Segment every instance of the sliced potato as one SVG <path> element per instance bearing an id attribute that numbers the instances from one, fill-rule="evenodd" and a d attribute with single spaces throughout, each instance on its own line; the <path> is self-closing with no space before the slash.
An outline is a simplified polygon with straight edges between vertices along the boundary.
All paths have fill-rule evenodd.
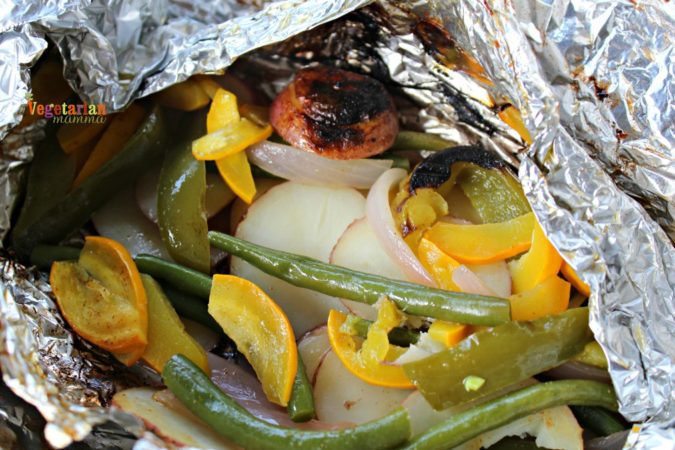
<path id="1" fill-rule="evenodd" d="M 371 227 L 364 217 L 353 222 L 344 232 L 331 252 L 330 263 L 364 272 L 399 280 L 406 280 L 405 276 L 398 266 L 384 250 Z M 376 309 L 369 305 L 348 300 L 341 300 L 352 313 L 371 320 L 375 320 L 377 315 Z"/>
<path id="2" fill-rule="evenodd" d="M 245 219 L 237 227 L 237 237 L 257 244 L 314 258 L 327 262 L 334 245 L 350 223 L 364 214 L 365 199 L 358 191 L 348 188 L 327 187 L 290 182 L 285 182 L 271 189 L 250 207 Z M 266 274 L 237 258 L 232 258 L 231 273 L 250 280 L 264 290 L 284 311 L 290 319 L 296 335 L 300 335 L 326 321 L 330 309 L 345 310 L 339 300 L 310 290 L 299 288 Z"/>
<path id="3" fill-rule="evenodd" d="M 230 214 L 230 229 L 234 234 L 239 224 L 244 218 L 250 206 L 237 197 L 233 202 Z M 273 187 L 283 183 L 283 180 L 272 178 L 256 178 L 255 181 L 256 189 L 256 193 L 253 200 L 255 201 L 263 195 Z"/>
<path id="4" fill-rule="evenodd" d="M 412 390 L 397 389 L 375 386 L 365 382 L 350 372 L 343 364 L 335 353 L 331 350 L 324 357 L 315 375 L 314 396 L 317 417 L 320 421 L 331 423 L 353 422 L 359 424 L 382 417 L 400 405 L 410 394 Z"/>
<path id="5" fill-rule="evenodd" d="M 206 424 L 185 408 L 173 408 L 157 401 L 154 397 L 158 391 L 150 388 L 133 388 L 116 393 L 113 397 L 113 405 L 118 408 L 141 419 L 150 430 L 173 445 L 189 447 L 219 450 L 234 450 L 239 448 L 222 437 Z"/>
<path id="6" fill-rule="evenodd" d="M 316 371 L 325 355 L 331 349 L 327 331 L 327 327 L 323 325 L 309 332 L 302 336 L 298 343 L 298 350 L 299 354 L 302 359 L 308 379 L 314 385 Z"/>

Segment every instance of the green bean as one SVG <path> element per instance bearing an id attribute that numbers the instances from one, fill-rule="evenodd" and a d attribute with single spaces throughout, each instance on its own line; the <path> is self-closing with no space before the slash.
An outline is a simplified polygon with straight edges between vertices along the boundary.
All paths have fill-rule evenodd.
<path id="1" fill-rule="evenodd" d="M 295 422 L 307 422 L 315 417 L 315 408 L 312 387 L 307 377 L 302 358 L 298 357 L 298 365 L 293 387 L 291 397 L 287 406 L 287 411 L 290 418 Z"/>
<path id="2" fill-rule="evenodd" d="M 176 355 L 166 363 L 162 375 L 165 384 L 182 403 L 193 413 L 208 424 L 217 432 L 243 448 L 262 450 L 273 450 L 288 449 L 293 450 L 384 449 L 392 448 L 406 441 L 410 435 L 410 423 L 407 412 L 402 407 L 379 419 L 355 427 L 339 430 L 314 431 L 293 429 L 276 426 L 257 418 L 252 415 L 215 385 L 204 372 L 182 355 Z"/>
<path id="3" fill-rule="evenodd" d="M 578 405 L 571 408 L 576 418 L 583 427 L 590 430 L 598 436 L 607 436 L 611 434 L 625 430 L 626 426 L 611 412 L 605 409 L 594 406 L 584 406 Z"/>
<path id="4" fill-rule="evenodd" d="M 42 270 L 49 270 L 53 261 L 74 260 L 78 259 L 81 250 L 80 248 L 52 245 L 38 245 L 32 250 L 30 257 L 30 263 Z"/>
<path id="5" fill-rule="evenodd" d="M 436 135 L 423 132 L 407 131 L 404 130 L 399 132 L 392 147 L 388 150 L 418 150 L 439 151 L 457 144 L 444 139 Z"/>
<path id="6" fill-rule="evenodd" d="M 222 233 L 211 231 L 208 236 L 211 244 L 245 260 L 262 271 L 297 286 L 314 290 L 332 296 L 356 301 L 372 305 L 385 295 L 403 311 L 410 314 L 476 325 L 496 325 L 510 321 L 510 304 L 508 300 L 500 298 L 442 290 L 356 271 L 305 257 L 260 246 Z"/>
<path id="7" fill-rule="evenodd" d="M 162 280 L 162 288 L 179 315 L 202 324 L 217 332 L 222 333 L 222 329 L 208 313 L 206 304 L 210 293 L 211 278 L 201 273 L 150 255 L 139 255 L 134 259 L 140 272 L 147 274 Z M 37 245 L 31 253 L 30 262 L 41 270 L 49 270 L 53 261 L 70 260 L 78 259 L 81 249 L 72 247 L 49 245 Z"/>
<path id="8" fill-rule="evenodd" d="M 389 342 L 395 345 L 402 346 L 408 346 L 417 342 L 419 338 L 419 332 L 401 327 L 395 327 L 388 333 Z M 363 318 L 353 315 L 349 315 L 347 320 L 349 325 L 356 331 L 357 335 L 363 338 L 367 338 L 368 329 L 373 322 Z"/>
<path id="9" fill-rule="evenodd" d="M 208 303 L 212 282 L 211 277 L 200 272 L 150 255 L 140 254 L 135 259 L 136 265 L 140 271 L 172 285 L 182 292 L 194 296 Z"/>
<path id="10" fill-rule="evenodd" d="M 617 408 L 615 395 L 611 387 L 603 383 L 584 380 L 565 380 L 549 382 L 533 385 L 506 395 L 457 414 L 448 420 L 437 425 L 418 436 L 402 448 L 406 450 L 437 450 L 450 449 L 481 434 L 544 409 L 564 405 L 596 405 L 612 410 Z"/>

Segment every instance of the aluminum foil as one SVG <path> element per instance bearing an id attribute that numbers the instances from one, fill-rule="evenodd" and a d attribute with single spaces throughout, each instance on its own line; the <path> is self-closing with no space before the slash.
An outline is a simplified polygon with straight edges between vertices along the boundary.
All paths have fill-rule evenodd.
<path id="1" fill-rule="evenodd" d="M 297 66 L 316 59 L 369 72 L 406 96 L 410 107 L 399 108 L 405 124 L 443 135 L 458 143 L 480 143 L 495 150 L 516 167 L 537 216 L 554 245 L 592 288 L 592 329 L 606 352 L 623 414 L 632 421 L 652 420 L 633 429 L 627 444 L 630 448 L 654 448 L 671 441 L 675 418 L 674 319 L 675 253 L 664 229 L 673 237 L 673 91 L 673 32 L 675 21 L 672 5 L 656 2 L 569 0 L 422 1 L 404 2 L 385 0 L 358 13 L 355 20 L 318 29 L 320 48 L 298 51 L 313 32 L 275 47 L 260 50 L 251 59 L 272 71 L 284 57 Z M 248 51 L 278 41 L 332 19 L 368 2 L 364 1 L 280 1 L 255 12 L 257 6 L 209 0 L 193 2 L 120 0 L 102 3 L 56 2 L 11 9 L 1 27 L 0 52 L 16 52 L 0 60 L 0 83 L 8 96 L 1 99 L 0 133 L 2 137 L 18 122 L 28 81 L 27 69 L 46 48 L 44 37 L 52 39 L 65 57 L 67 80 L 87 101 L 105 101 L 111 110 L 198 73 L 220 71 Z M 111 419 L 143 438 L 137 448 L 159 448 L 163 445 L 126 415 L 103 408 L 113 388 L 107 359 L 68 333 L 51 301 L 43 278 L 3 258 L 0 311 L 3 378 L 16 394 L 38 407 L 47 420 L 46 437 L 56 447 L 85 436 L 94 425 Z M 451 40 L 480 62 L 492 84 L 480 83 L 459 68 L 441 64 L 417 26 L 426 22 L 442 25 Z M 40 126 L 31 134 L 4 139 L 17 151 L 0 159 L 0 181 L 5 218 L 0 215 L 0 232 L 6 232 L 12 205 L 17 196 L 21 167 L 31 158 L 30 145 Z M 510 103 L 518 106 L 535 141 L 529 149 L 494 114 L 499 105 Z M 289 72 L 274 75 L 268 91 L 275 92 Z"/>
<path id="2" fill-rule="evenodd" d="M 492 93 L 518 106 L 535 141 L 526 153 L 522 153 L 519 176 L 537 217 L 554 245 L 591 287 L 591 328 L 607 355 L 622 414 L 631 421 L 651 420 L 648 424 L 633 431 L 646 437 L 631 439 L 633 448 L 657 448 L 655 436 L 671 437 L 675 419 L 675 249 L 659 223 L 672 235 L 675 185 L 673 120 L 675 91 L 673 30 L 675 22 L 672 5 L 659 2 L 583 1 L 524 1 L 485 1 L 421 2 L 412 7 L 420 14 L 439 18 L 460 46 L 471 51 L 493 81 Z"/>

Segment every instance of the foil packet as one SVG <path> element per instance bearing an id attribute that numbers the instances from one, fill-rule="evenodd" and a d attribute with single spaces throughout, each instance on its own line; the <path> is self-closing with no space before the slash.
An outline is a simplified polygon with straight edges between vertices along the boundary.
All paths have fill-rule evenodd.
<path id="1" fill-rule="evenodd" d="M 673 441 L 675 422 L 675 313 L 675 249 L 675 214 L 674 113 L 675 83 L 674 7 L 667 2 L 589 0 L 399 1 L 383 0 L 336 20 L 370 1 L 279 1 L 264 5 L 209 0 L 196 2 L 119 0 L 112 2 L 49 2 L 14 6 L 2 15 L 0 42 L 0 84 L 3 90 L 0 137 L 4 137 L 0 162 L 0 200 L 4 206 L 0 221 L 2 236 L 9 230 L 12 210 L 19 195 L 23 170 L 32 157 L 32 144 L 41 138 L 40 124 L 19 132 L 10 130 L 19 122 L 30 83 L 28 70 L 46 49 L 46 38 L 51 39 L 64 57 L 66 79 L 85 101 L 105 103 L 111 111 L 198 73 L 219 73 L 240 57 L 242 70 L 250 69 L 270 95 L 278 91 L 296 67 L 318 60 L 372 74 L 402 95 L 409 103 L 399 110 L 403 124 L 440 135 L 459 144 L 478 143 L 495 150 L 516 167 L 532 207 L 548 237 L 591 288 L 591 328 L 607 355 L 622 414 L 630 421 L 645 422 L 633 428 L 625 447 L 647 450 Z M 126 373 L 68 331 L 49 296 L 49 286 L 40 275 L 3 256 L 0 310 L 1 365 L 4 380 L 15 393 L 38 408 L 47 421 L 45 437 L 52 446 L 61 447 L 84 437 L 97 425 L 111 420 L 141 439 L 136 448 L 161 448 L 163 444 L 132 417 L 106 407 L 112 391 L 117 388 L 109 373 Z M 519 108 L 534 141 L 529 147 L 495 114 L 505 105 Z M 484 70 L 484 79 L 451 64 L 456 53 L 442 51 L 447 46 L 476 60 Z M 120 378 L 132 386 L 139 374 L 128 374 Z"/>

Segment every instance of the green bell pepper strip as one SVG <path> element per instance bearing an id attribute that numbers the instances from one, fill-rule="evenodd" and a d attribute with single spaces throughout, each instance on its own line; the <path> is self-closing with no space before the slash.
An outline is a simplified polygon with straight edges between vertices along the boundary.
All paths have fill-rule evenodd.
<path id="1" fill-rule="evenodd" d="M 78 187 L 70 192 L 51 198 L 51 204 L 45 209 L 34 214 L 26 212 L 31 218 L 13 230 L 12 243 L 20 258 L 28 259 L 34 247 L 40 243 L 56 243 L 85 224 L 91 215 L 95 211 L 117 192 L 130 184 L 160 158 L 168 139 L 162 111 L 156 107 L 149 115 L 119 153 L 118 153 Z M 32 201 L 23 206 L 29 210 Z M 40 180 L 40 183 L 53 182 L 49 180 Z M 59 177 L 68 175 L 58 174 Z"/>
<path id="2" fill-rule="evenodd" d="M 204 133 L 205 121 L 203 114 L 194 114 L 187 120 L 192 122 L 187 124 L 188 132 L 180 137 L 178 143 L 167 151 L 161 169 L 158 184 L 157 213 L 160 232 L 163 241 L 173 259 L 191 268 L 206 273 L 210 273 L 210 248 L 207 236 L 208 228 L 205 204 L 206 186 L 206 169 L 204 161 L 196 161 L 192 155 L 191 146 L 194 139 Z"/>
<path id="3" fill-rule="evenodd" d="M 518 180 L 510 174 L 508 170 L 495 168 L 487 169 L 474 164 L 464 164 L 463 170 L 458 174 L 457 183 L 468 198 L 481 219 L 483 223 L 497 223 L 504 222 L 532 211 Z"/>
<path id="4" fill-rule="evenodd" d="M 372 305 L 384 296 L 395 302 L 398 308 L 409 314 L 431 317 L 462 323 L 478 325 L 497 325 L 510 320 L 510 303 L 507 299 L 435 289 L 412 283 L 390 279 L 329 264 L 311 258 L 263 247 L 222 233 L 210 231 L 209 236 L 210 244 L 243 259 L 260 270 L 296 286 L 310 289 L 332 296 L 356 301 Z"/>
<path id="5" fill-rule="evenodd" d="M 38 221 L 43 214 L 68 193 L 76 173 L 76 165 L 73 157 L 66 155 L 60 147 L 56 137 L 57 127 L 51 122 L 46 129 L 46 136 L 36 149 L 33 160 L 28 170 L 28 178 L 25 198 L 17 221 L 12 230 L 12 238 L 14 247 L 22 258 L 26 256 L 24 247 L 30 244 L 30 236 L 25 234 L 28 227 Z"/>
<path id="6" fill-rule="evenodd" d="M 596 405 L 615 411 L 617 407 L 615 394 L 610 386 L 599 382 L 583 380 L 565 380 L 536 384 L 508 394 L 455 415 L 450 419 L 435 426 L 418 436 L 401 448 L 405 450 L 439 450 L 450 449 L 481 434 L 537 412 L 541 410 L 563 405 Z"/>
<path id="7" fill-rule="evenodd" d="M 557 315 L 543 317 L 531 322 L 513 322 L 480 331 L 450 348 L 420 360 L 402 365 L 403 369 L 410 380 L 435 409 L 442 409 L 482 397 L 505 387 L 524 380 L 534 375 L 557 366 L 579 353 L 592 338 L 588 323 L 588 308 L 576 308 Z M 478 390 L 467 390 L 463 382 L 468 377 L 477 377 L 486 381 Z"/>
<path id="8" fill-rule="evenodd" d="M 438 151 L 446 149 L 456 144 L 450 141 L 444 139 L 436 135 L 422 132 L 408 131 L 400 131 L 389 150 L 414 150 L 419 151 L 423 150 L 434 151 Z"/>
<path id="9" fill-rule="evenodd" d="M 175 355 L 166 364 L 162 373 L 164 383 L 189 410 L 212 427 L 217 432 L 243 448 L 262 450 L 316 450 L 389 449 L 405 442 L 410 437 L 410 424 L 407 412 L 400 408 L 382 418 L 355 427 L 339 430 L 313 431 L 293 429 L 276 426 L 255 417 L 238 404 L 214 384 L 204 372 L 182 355 Z"/>
<path id="10" fill-rule="evenodd" d="M 291 397 L 287 406 L 287 411 L 290 418 L 295 422 L 306 422 L 314 418 L 316 413 L 312 387 L 308 379 L 302 359 L 298 356 L 298 365 L 293 387 Z"/>

